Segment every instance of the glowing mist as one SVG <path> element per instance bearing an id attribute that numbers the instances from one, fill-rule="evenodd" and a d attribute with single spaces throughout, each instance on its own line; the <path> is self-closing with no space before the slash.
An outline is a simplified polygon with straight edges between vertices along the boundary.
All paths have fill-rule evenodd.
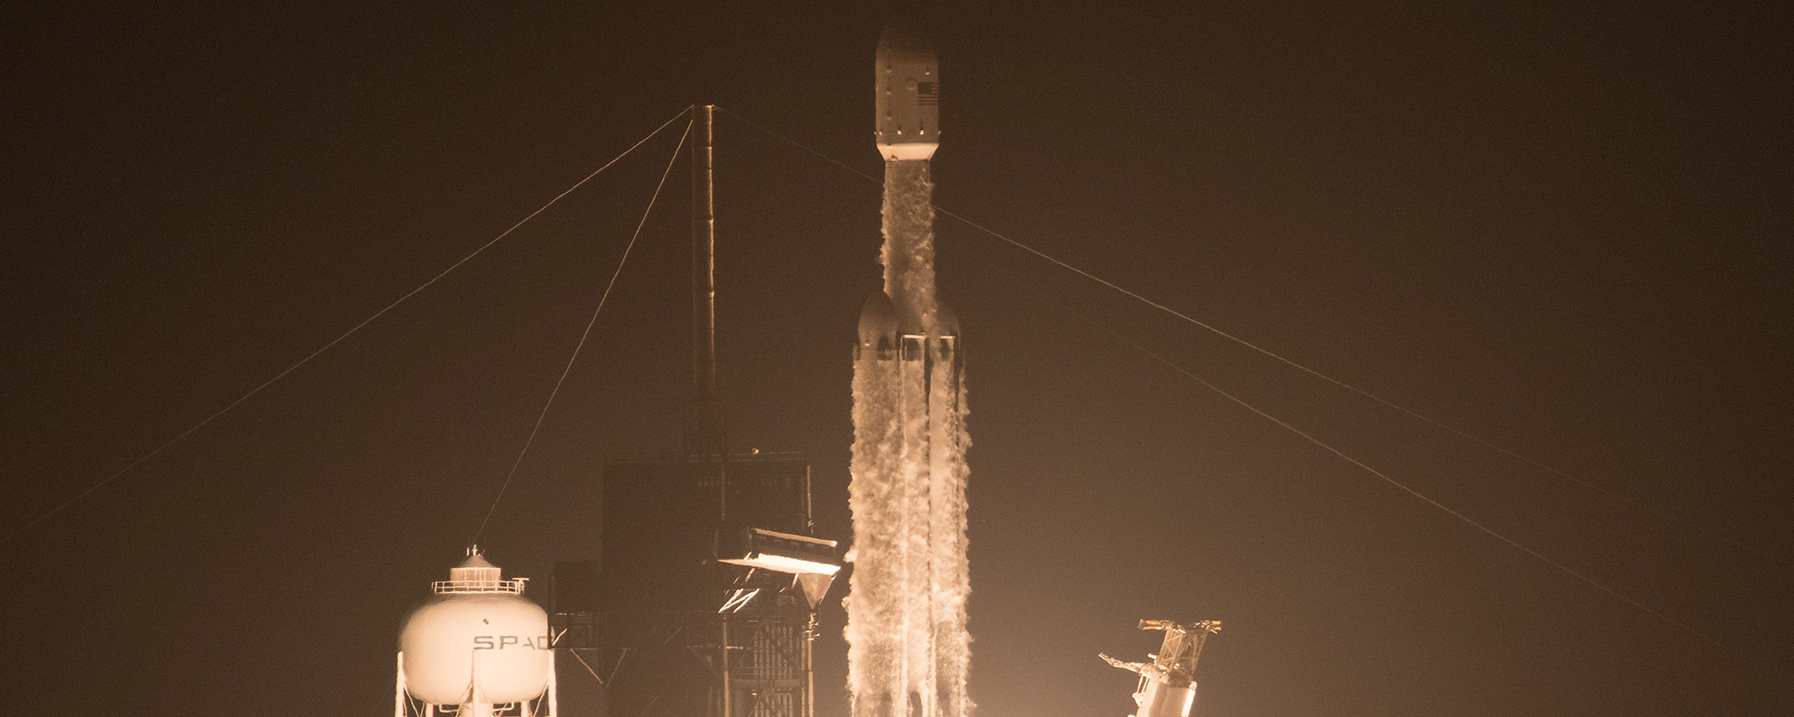
<path id="1" fill-rule="evenodd" d="M 966 694 L 970 639 L 966 629 L 966 603 L 969 592 L 966 533 L 966 413 L 959 328 L 953 315 L 936 297 L 930 178 L 926 159 L 886 162 L 883 259 L 885 287 L 863 310 L 853 380 L 855 437 L 852 461 L 853 567 L 848 598 L 849 683 L 853 717 L 966 717 L 973 707 Z"/>

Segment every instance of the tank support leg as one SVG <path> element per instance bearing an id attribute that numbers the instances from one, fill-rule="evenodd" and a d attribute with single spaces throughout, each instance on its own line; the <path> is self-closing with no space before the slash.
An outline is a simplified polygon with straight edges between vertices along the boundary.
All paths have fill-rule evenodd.
<path id="1" fill-rule="evenodd" d="M 397 656 L 397 662 L 395 700 L 395 708 L 394 717 L 406 717 L 404 670 L 404 658 L 402 650 Z"/>

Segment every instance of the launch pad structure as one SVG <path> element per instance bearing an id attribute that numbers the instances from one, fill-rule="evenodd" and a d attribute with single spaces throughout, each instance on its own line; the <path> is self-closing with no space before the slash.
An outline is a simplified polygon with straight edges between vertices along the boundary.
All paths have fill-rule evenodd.
<path id="1" fill-rule="evenodd" d="M 745 554 L 748 533 L 755 528 L 802 536 L 810 533 L 810 471 L 801 455 L 764 454 L 723 456 L 716 460 L 611 461 L 604 464 L 603 545 L 596 625 L 600 655 L 611 661 L 606 683 L 610 715 L 708 715 L 712 717 L 810 717 L 813 713 L 813 642 L 816 605 L 800 576 L 722 562 L 731 554 Z"/>
<path id="2" fill-rule="evenodd" d="M 1139 681 L 1134 697 L 1137 708 L 1134 717 L 1189 717 L 1196 695 L 1195 671 L 1202 649 L 1209 635 L 1218 634 L 1222 627 L 1221 621 L 1211 620 L 1182 624 L 1169 620 L 1142 619 L 1139 624 L 1140 630 L 1156 630 L 1166 632 L 1159 652 L 1151 656 L 1151 662 L 1124 662 L 1099 653 L 1099 658 L 1113 666 L 1140 674 Z"/>
<path id="3" fill-rule="evenodd" d="M 811 468 L 800 454 L 729 453 L 718 412 L 715 330 L 714 106 L 692 108 L 692 392 L 683 453 L 654 460 L 607 460 L 600 476 L 600 561 L 556 563 L 547 629 L 552 650 L 564 650 L 602 686 L 602 710 L 572 710 L 564 717 L 815 717 L 814 654 L 818 609 L 842 564 L 834 541 L 814 536 Z M 853 441 L 849 497 L 853 520 L 850 593 L 846 598 L 850 717 L 970 717 L 966 484 L 968 476 L 964 352 L 958 319 L 936 290 L 931 159 L 938 146 L 940 84 L 934 48 L 912 23 L 899 16 L 884 28 L 876 58 L 876 145 L 885 162 L 881 287 L 863 303 L 853 351 Z M 1109 663 L 1141 674 L 1138 717 L 1188 717 L 1195 693 L 1194 668 L 1203 640 L 1221 624 L 1142 621 L 1141 628 L 1166 631 L 1165 645 L 1152 663 Z"/>
<path id="4" fill-rule="evenodd" d="M 599 564 L 557 564 L 556 588 L 564 565 L 571 585 L 592 585 L 570 592 L 564 610 L 559 589 L 550 622 L 558 647 L 594 658 L 585 668 L 602 682 L 607 715 L 638 717 L 814 717 L 813 641 L 818 607 L 840 565 L 833 541 L 813 537 L 810 466 L 799 453 L 728 453 L 717 407 L 715 335 L 713 156 L 713 106 L 694 107 L 692 249 L 693 374 L 685 453 L 656 460 L 608 460 L 601 475 L 601 550 Z"/>

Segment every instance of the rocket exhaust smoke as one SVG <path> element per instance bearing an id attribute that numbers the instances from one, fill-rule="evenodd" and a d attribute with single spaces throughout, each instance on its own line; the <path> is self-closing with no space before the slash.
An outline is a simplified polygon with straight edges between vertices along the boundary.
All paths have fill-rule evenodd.
<path id="1" fill-rule="evenodd" d="M 966 414 L 959 329 L 952 313 L 936 297 L 929 160 L 938 142 L 938 79 L 934 53 L 920 34 L 895 19 L 880 38 L 877 67 L 880 152 L 887 158 L 883 218 L 884 289 L 871 295 L 861 312 L 853 381 L 855 438 L 852 457 L 853 571 L 846 601 L 852 717 L 964 717 L 973 708 L 966 694 L 970 639 L 965 627 L 969 579 L 966 552 Z"/>

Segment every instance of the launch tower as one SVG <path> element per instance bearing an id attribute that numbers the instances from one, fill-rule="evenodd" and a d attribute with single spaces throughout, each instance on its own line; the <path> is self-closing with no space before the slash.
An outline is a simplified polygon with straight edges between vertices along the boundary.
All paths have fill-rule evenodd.
<path id="1" fill-rule="evenodd" d="M 810 466 L 799 454 L 728 454 L 717 410 L 714 292 L 715 225 L 712 189 L 712 106 L 694 109 L 692 278 L 693 340 L 693 397 L 684 455 L 662 460 L 610 461 L 604 465 L 601 552 L 597 609 L 589 620 L 603 656 L 608 714 L 623 717 L 813 717 L 812 645 L 817 607 L 839 567 L 834 542 L 813 537 Z M 567 615 L 569 629 L 581 618 Z"/>

